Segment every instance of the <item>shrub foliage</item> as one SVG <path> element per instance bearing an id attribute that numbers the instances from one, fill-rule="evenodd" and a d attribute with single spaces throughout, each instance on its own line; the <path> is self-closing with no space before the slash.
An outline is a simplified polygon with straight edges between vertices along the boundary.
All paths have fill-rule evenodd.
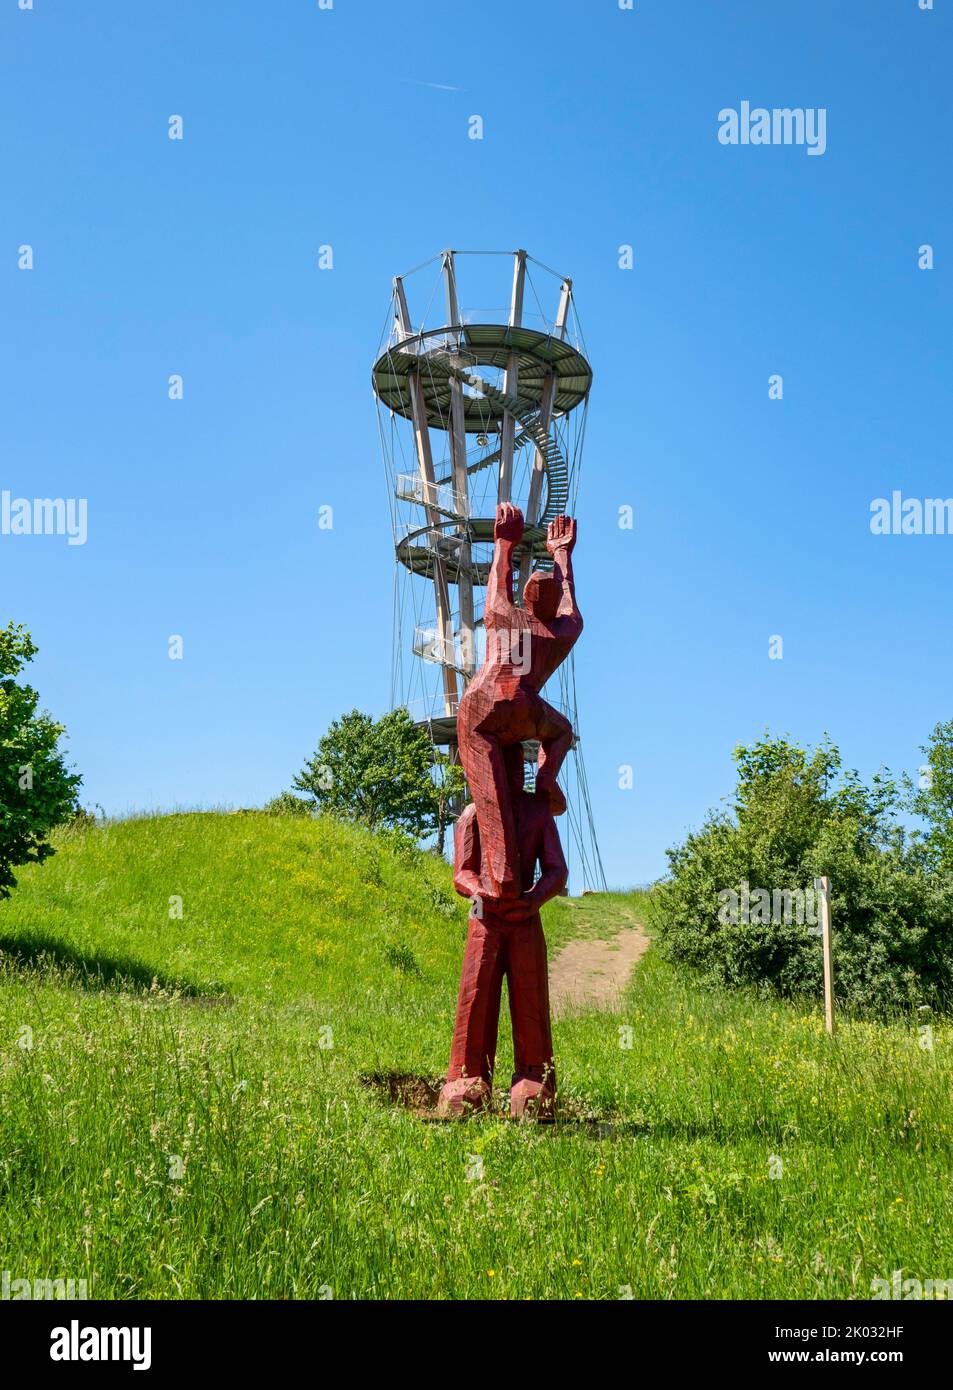
<path id="1" fill-rule="evenodd" d="M 900 788 L 888 775 L 877 775 L 866 786 L 856 773 L 844 770 L 839 750 L 828 741 L 817 749 L 801 749 L 785 738 L 769 737 L 734 752 L 738 782 L 728 809 L 710 814 L 700 829 L 668 853 L 671 875 L 652 895 L 663 953 L 730 985 L 755 985 L 781 994 L 820 993 L 822 982 L 821 938 L 809 919 L 814 878 L 826 874 L 831 883 L 835 996 L 854 1011 L 880 1014 L 916 1006 L 949 1007 L 953 993 L 953 879 L 943 868 L 935 841 L 906 833 L 896 817 L 906 804 Z M 806 914 L 791 913 L 797 890 L 808 891 Z"/>

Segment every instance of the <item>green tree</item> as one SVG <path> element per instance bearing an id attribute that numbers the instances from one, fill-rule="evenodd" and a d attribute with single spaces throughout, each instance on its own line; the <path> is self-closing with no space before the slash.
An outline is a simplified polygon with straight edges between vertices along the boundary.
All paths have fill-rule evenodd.
<path id="1" fill-rule="evenodd" d="M 913 788 L 908 779 L 908 786 L 911 792 L 910 808 L 929 823 L 923 842 L 930 865 L 949 872 L 953 870 L 953 721 L 937 722 L 926 745 L 921 748 L 927 761 L 921 769 L 917 787 Z"/>
<path id="2" fill-rule="evenodd" d="M 49 831 L 76 810 L 81 776 L 68 772 L 57 743 L 65 730 L 45 712 L 38 712 L 38 693 L 30 686 L 17 684 L 16 677 L 38 651 L 25 627 L 10 623 L 0 631 L 0 898 L 8 897 L 16 882 L 14 866 L 42 861 L 54 852 L 47 838 Z"/>
<path id="3" fill-rule="evenodd" d="M 436 838 L 434 849 L 437 854 L 443 854 L 447 824 L 459 814 L 466 797 L 466 782 L 462 766 L 447 754 L 434 749 L 432 776 L 436 809 Z"/>
<path id="4" fill-rule="evenodd" d="M 420 838 L 440 830 L 446 819 L 450 794 L 443 769 L 435 769 L 433 747 L 425 730 L 415 725 L 405 709 L 389 712 L 376 721 L 355 709 L 332 723 L 293 785 L 313 801 L 317 809 L 376 828 L 390 827 Z"/>

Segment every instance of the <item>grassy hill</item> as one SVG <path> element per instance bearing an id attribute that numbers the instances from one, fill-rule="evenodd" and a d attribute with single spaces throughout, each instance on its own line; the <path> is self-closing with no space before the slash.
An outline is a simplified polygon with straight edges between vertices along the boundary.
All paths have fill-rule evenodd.
<path id="1" fill-rule="evenodd" d="M 556 1128 L 518 1126 L 496 1116 L 451 1126 L 422 1120 L 365 1082 L 370 1073 L 435 1077 L 445 1068 L 466 917 L 444 864 L 427 855 L 404 860 L 371 836 L 327 822 L 198 813 L 129 821 L 66 834 L 49 864 L 25 871 L 11 901 L 0 904 L 0 1266 L 16 1278 L 87 1278 L 95 1297 L 598 1297 L 869 1297 L 872 1278 L 953 1278 L 953 1066 L 949 1025 L 925 1038 L 909 1025 L 847 1024 L 832 1044 L 815 1012 L 698 989 L 649 954 L 636 973 L 622 1012 L 559 1020 L 555 1040 L 565 1118 Z M 607 895 L 551 904 L 546 922 L 551 948 L 577 934 L 610 935 L 620 920 L 643 915 L 643 898 Z M 505 1083 L 510 1062 L 504 1046 L 498 1078 Z"/>

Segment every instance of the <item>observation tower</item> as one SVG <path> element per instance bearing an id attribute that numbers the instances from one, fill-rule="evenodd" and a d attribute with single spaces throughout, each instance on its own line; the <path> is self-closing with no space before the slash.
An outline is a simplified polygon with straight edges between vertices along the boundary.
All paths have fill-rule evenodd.
<path id="1" fill-rule="evenodd" d="M 534 260 L 528 253 L 447 251 L 393 281 L 393 297 L 372 375 L 392 518 L 396 564 L 391 705 L 405 707 L 437 747 L 456 757 L 456 712 L 463 691 L 482 661 L 485 644 L 482 619 L 497 503 L 510 501 L 522 509 L 526 524 L 523 543 L 514 556 L 514 593 L 518 604 L 531 569 L 553 567 L 546 546 L 546 529 L 553 517 L 576 510 L 591 372 L 575 309 L 571 281 Z M 585 888 L 604 890 L 606 885 L 592 818 L 584 764 L 572 654 L 542 695 L 571 720 L 576 738 L 559 777 L 567 798 L 570 877 Z M 532 786 L 537 748 L 525 743 L 527 786 Z M 579 604 L 585 617 L 585 590 Z"/>

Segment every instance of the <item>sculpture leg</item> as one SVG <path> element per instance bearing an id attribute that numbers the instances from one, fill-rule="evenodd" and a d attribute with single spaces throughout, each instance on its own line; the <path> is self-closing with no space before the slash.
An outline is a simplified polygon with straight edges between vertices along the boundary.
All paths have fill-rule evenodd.
<path id="1" fill-rule="evenodd" d="M 479 825 L 482 860 L 481 874 L 488 898 L 518 896 L 520 889 L 519 858 L 507 760 L 503 748 L 495 736 L 470 730 L 460 742 L 460 751 Z"/>
<path id="2" fill-rule="evenodd" d="M 538 735 L 540 743 L 535 783 L 536 793 L 548 795 L 556 794 L 556 779 L 566 755 L 572 746 L 573 730 L 570 721 L 545 701 L 540 701 L 541 709 Z M 555 813 L 565 809 L 565 803 L 560 794 L 560 805 L 554 808 Z"/>
<path id="3" fill-rule="evenodd" d="M 553 1119 L 556 1084 L 551 1028 L 546 945 L 538 911 L 528 921 L 512 929 L 509 935 L 507 957 L 507 980 L 514 1045 L 514 1071 L 511 1089 L 511 1114 L 516 1118 L 531 1117 L 542 1120 Z"/>
<path id="4" fill-rule="evenodd" d="M 441 1116 L 460 1115 L 485 1106 L 491 1098 L 504 965 L 503 934 L 499 929 L 471 915 L 463 962 L 448 1076 L 439 1098 L 437 1110 Z"/>

